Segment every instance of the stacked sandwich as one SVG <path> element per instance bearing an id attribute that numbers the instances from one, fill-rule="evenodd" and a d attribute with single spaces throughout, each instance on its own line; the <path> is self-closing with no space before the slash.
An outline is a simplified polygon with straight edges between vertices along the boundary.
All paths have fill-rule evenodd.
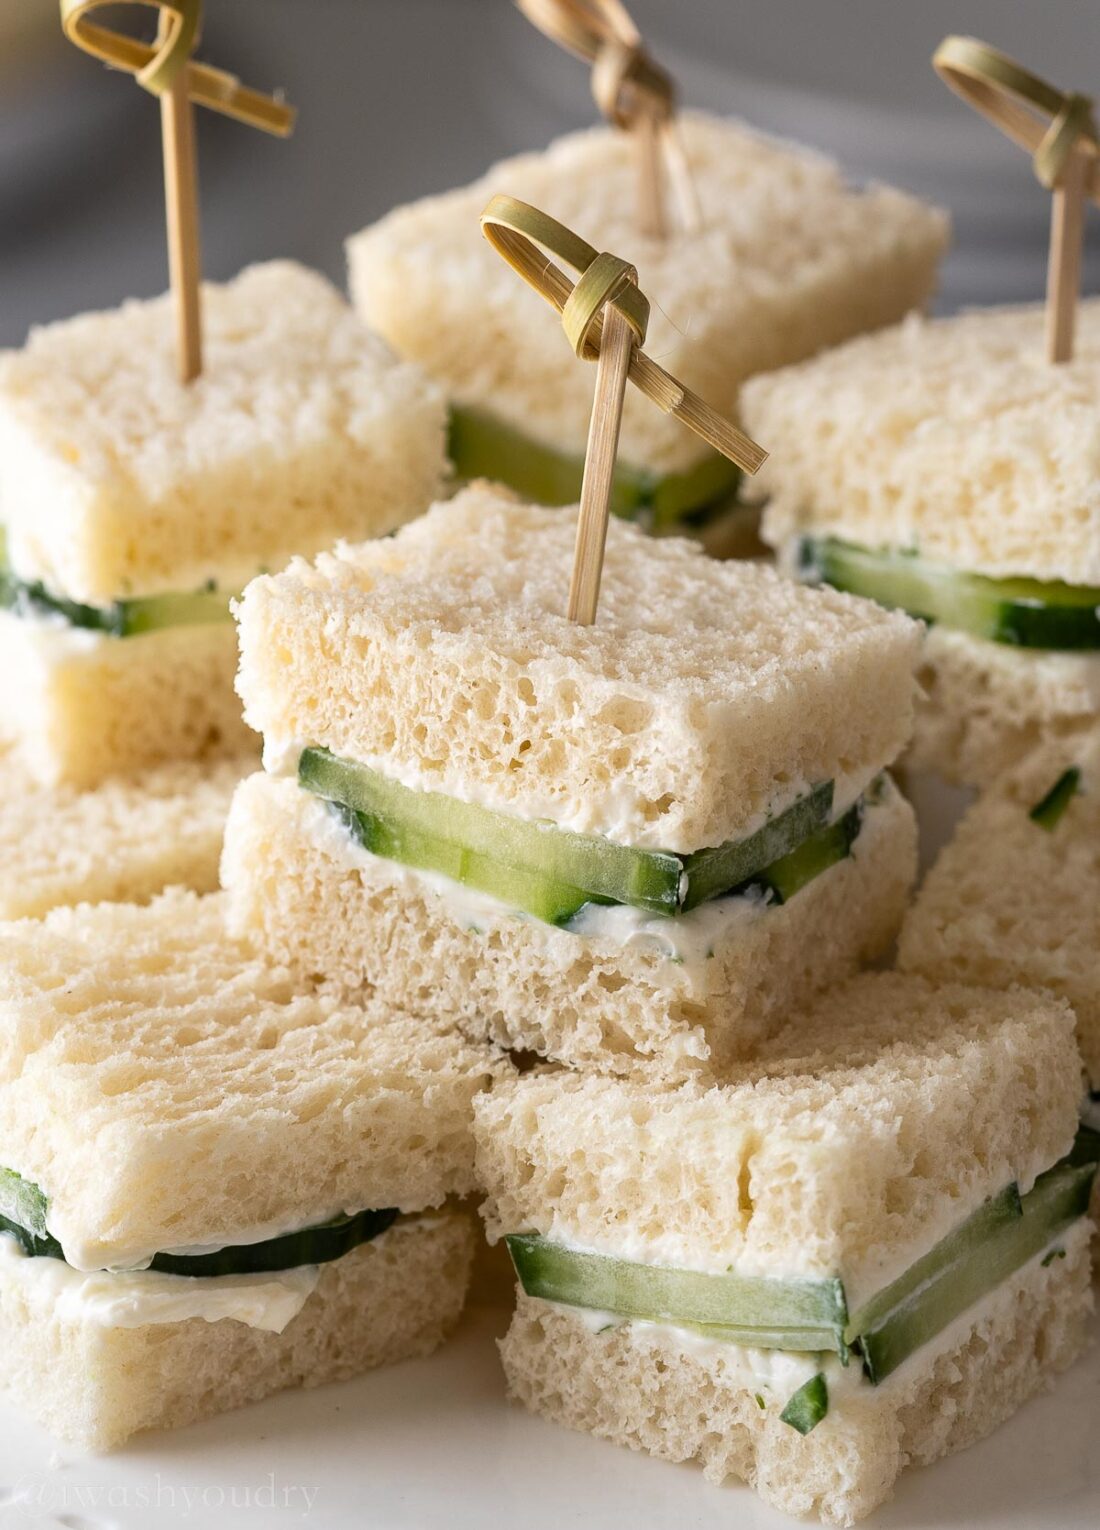
<path id="1" fill-rule="evenodd" d="M 1100 397 L 1100 300 L 1080 305 L 1074 360 L 1054 367 L 1044 357 L 1044 313 L 1040 307 L 985 311 L 930 323 L 914 318 L 892 331 L 855 341 L 813 361 L 750 383 L 743 398 L 746 421 L 774 450 L 758 481 L 770 496 L 762 532 L 784 562 L 798 573 L 906 610 L 929 623 L 921 672 L 926 695 L 919 712 L 912 759 L 957 783 L 985 785 L 1032 750 L 1094 726 L 1100 700 L 1100 512 L 1096 492 L 1095 414 Z"/>
<path id="2" fill-rule="evenodd" d="M 4 539 L 0 579 L 0 726 L 5 751 L 0 840 L 7 853 L 0 914 L 13 918 L 78 900 L 148 897 L 169 883 L 213 887 L 228 800 L 254 746 L 232 690 L 237 648 L 229 601 L 255 573 L 345 537 L 381 536 L 420 512 L 439 490 L 444 470 L 444 409 L 436 387 L 369 334 L 328 282 L 296 265 L 275 263 L 249 269 L 228 285 L 204 288 L 206 372 L 185 386 L 176 378 L 170 301 L 135 302 L 33 331 L 25 348 L 0 357 L 0 516 Z"/>
<path id="3" fill-rule="evenodd" d="M 353 300 L 370 325 L 438 380 L 451 400 L 451 452 L 459 475 L 507 482 L 532 501 L 550 504 L 572 503 L 579 495 L 592 377 L 571 358 L 552 315 L 506 271 L 478 235 L 478 217 L 492 194 L 503 191 L 542 208 L 603 250 L 629 251 L 651 302 L 650 350 L 675 374 L 726 414 L 736 414 L 739 388 L 750 375 L 796 361 L 861 332 L 895 322 L 928 299 L 948 233 L 945 215 L 889 188 L 851 189 L 836 165 L 722 119 L 688 113 L 679 117 L 679 135 L 703 215 L 701 231 L 674 229 L 665 241 L 640 235 L 636 214 L 636 158 L 631 136 L 607 127 L 571 134 L 541 152 L 504 160 L 473 185 L 397 209 L 348 243 Z M 743 532 L 745 517 L 727 508 L 738 483 L 738 470 L 671 418 L 658 417 L 641 398 L 627 398 L 613 507 L 657 527 L 691 526 L 717 551 L 729 551 Z"/>
<path id="4" fill-rule="evenodd" d="M 574 519 L 476 484 L 384 543 L 348 549 L 252 582 L 241 603 L 241 689 L 249 721 L 264 732 L 266 771 L 241 784 L 231 812 L 223 868 L 235 934 L 373 1004 L 407 1004 L 543 1059 L 533 1070 L 498 1076 L 474 1106 L 490 1238 L 507 1237 L 520 1281 L 517 1312 L 502 1351 L 512 1394 L 548 1417 L 675 1460 L 699 1459 L 713 1477 L 742 1476 L 778 1507 L 847 1524 L 883 1501 L 904 1464 L 931 1460 L 984 1434 L 1080 1353 L 1090 1301 L 1087 1209 L 1097 1153 L 1088 1134 L 1075 1142 L 1081 1068 L 1069 1006 L 1057 997 L 934 984 L 917 976 L 850 974 L 892 940 L 913 874 L 913 816 L 884 771 L 904 744 L 911 718 L 918 630 L 910 620 L 830 589 L 808 590 L 759 565 L 712 563 L 693 544 L 611 525 L 597 625 L 564 619 Z"/>
<path id="5" fill-rule="evenodd" d="M 0 928 L 0 1229 L 0 1327 L 6 1387 L 26 1409 L 61 1437 L 99 1448 L 116 1445 L 138 1430 L 184 1424 L 292 1386 L 313 1385 L 434 1349 L 462 1308 L 474 1244 L 472 1221 L 454 1202 L 473 1188 L 472 1101 L 501 1067 L 486 1046 L 463 1041 L 437 1024 L 389 1009 L 364 1011 L 303 988 L 225 933 L 220 898 L 172 890 L 149 904 L 67 909 Z"/>

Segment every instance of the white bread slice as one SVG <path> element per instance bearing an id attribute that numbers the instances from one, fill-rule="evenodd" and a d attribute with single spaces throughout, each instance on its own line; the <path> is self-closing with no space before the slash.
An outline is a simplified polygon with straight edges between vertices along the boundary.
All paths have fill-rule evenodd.
<path id="1" fill-rule="evenodd" d="M 609 530 L 598 621 L 590 627 L 568 621 L 565 614 L 575 535 L 575 512 L 524 506 L 503 490 L 478 483 L 387 540 L 341 550 L 250 583 L 239 606 L 241 657 L 238 685 L 249 724 L 264 734 L 266 750 L 284 757 L 307 742 L 371 765 L 413 786 L 646 847 L 685 852 L 741 836 L 817 782 L 844 775 L 864 784 L 899 752 L 910 732 L 918 624 L 851 597 L 801 588 L 759 564 L 713 562 L 686 539 L 649 537 L 618 521 Z"/>
<path id="2" fill-rule="evenodd" d="M 914 317 L 886 333 L 856 340 L 809 363 L 752 382 L 743 393 L 746 427 L 772 452 L 750 492 L 771 495 L 762 526 L 766 542 L 779 548 L 805 528 L 876 547 L 916 548 L 927 559 L 990 576 L 1023 575 L 1089 585 L 1100 584 L 1100 498 L 1096 417 L 1100 402 L 1100 298 L 1079 304 L 1074 359 L 1055 367 L 1045 361 L 1043 307 L 993 309 L 929 321 Z"/>
<path id="3" fill-rule="evenodd" d="M 12 568 L 25 580 L 41 579 L 54 594 L 100 606 L 120 597 L 197 588 L 210 578 L 232 590 L 262 567 L 279 567 L 295 552 L 312 553 L 344 536 L 361 538 L 383 534 L 422 510 L 439 490 L 444 471 L 444 404 L 438 388 L 369 333 L 326 279 L 289 261 L 250 267 L 229 284 L 203 286 L 204 372 L 185 386 L 177 378 L 171 299 L 137 302 L 33 330 L 25 347 L 0 358 L 0 507 Z"/>
<path id="4" fill-rule="evenodd" d="M 602 127 L 561 138 L 547 150 L 502 161 L 472 185 L 399 208 L 348 243 L 351 288 L 359 312 L 403 355 L 418 361 L 460 403 L 484 408 L 554 449 L 583 454 L 593 377 L 573 356 L 554 314 L 495 255 L 479 233 L 478 216 L 493 193 L 504 192 L 536 204 L 597 246 L 633 261 L 651 305 L 648 350 L 723 412 L 735 411 L 741 383 L 752 374 L 800 359 L 856 333 L 896 321 L 929 298 L 948 233 L 946 215 L 885 186 L 854 191 L 833 162 L 719 118 L 689 112 L 681 117 L 682 138 L 704 212 L 703 231 L 659 242 L 640 235 L 635 216 L 636 161 L 628 135 Z M 627 397 L 621 445 L 622 460 L 661 473 L 687 469 L 708 451 L 695 435 L 640 397 Z"/>
<path id="5" fill-rule="evenodd" d="M 42 920 L 0 926 L 0 1162 L 37 1184 L 49 1198 L 48 1224 L 77 1268 L 131 1265 L 159 1250 L 252 1241 L 323 1220 L 341 1211 L 386 1207 L 415 1212 L 472 1189 L 471 1100 L 502 1066 L 487 1047 L 463 1041 L 437 1023 L 389 1009 L 342 1006 L 330 995 L 302 993 L 283 970 L 266 966 L 224 931 L 222 901 L 176 891 L 141 909 L 122 904 L 54 911 Z"/>
<path id="6" fill-rule="evenodd" d="M 1100 711 L 1100 655 L 1025 650 L 936 626 L 927 630 L 917 673 L 922 688 L 917 702 L 914 734 L 906 761 L 917 768 L 935 771 L 954 784 L 986 786 L 1038 747 L 1051 746 L 1094 726 Z"/>
<path id="7" fill-rule="evenodd" d="M 0 920 L 39 917 L 58 905 L 123 901 L 140 904 L 173 884 L 206 894 L 216 889 L 225 822 L 235 785 L 255 763 L 251 756 L 207 763 L 184 762 L 163 765 L 133 776 L 110 778 L 94 790 L 80 792 L 66 787 L 43 787 L 29 780 L 19 762 L 0 757 L 0 863 L 5 867 L 0 886 Z"/>
<path id="8" fill-rule="evenodd" d="M 257 773 L 239 787 L 227 824 L 223 868 L 233 928 L 304 974 L 320 973 L 345 989 L 455 1019 L 468 1033 L 600 1071 L 673 1075 L 714 1067 L 747 1049 L 808 996 L 886 951 L 896 935 L 916 872 L 916 824 L 909 804 L 891 786 L 867 815 L 851 856 L 816 879 L 787 903 L 725 926 L 709 925 L 711 957 L 701 949 L 679 961 L 657 939 L 627 945 L 561 930 L 482 900 L 475 923 L 416 874 L 361 849 L 320 800 L 291 782 Z"/>
<path id="9" fill-rule="evenodd" d="M 298 1315 L 279 1333 L 261 1330 L 231 1319 L 209 1322 L 199 1316 L 171 1324 L 111 1328 L 51 1301 L 48 1289 L 36 1293 L 33 1281 L 0 1277 L 0 1339 L 7 1359 L 2 1384 L 16 1403 L 62 1439 L 96 1451 L 114 1448 L 139 1431 L 177 1427 L 254 1402 L 283 1389 L 346 1379 L 375 1367 L 431 1353 L 455 1326 L 464 1301 L 475 1239 L 468 1213 L 444 1212 L 396 1224 L 380 1237 L 321 1269 L 318 1283 Z"/>
<path id="10" fill-rule="evenodd" d="M 598 1334 L 570 1311 L 523 1297 L 501 1349 L 511 1395 L 530 1409 L 559 1423 L 671 1461 L 698 1461 L 712 1483 L 732 1477 L 749 1482 L 769 1505 L 789 1516 L 815 1515 L 829 1524 L 850 1526 L 891 1496 L 897 1476 L 906 1466 L 927 1464 L 982 1439 L 1071 1364 L 1084 1349 L 1090 1306 L 1089 1223 L 1081 1223 L 1064 1237 L 1066 1256 L 1047 1265 L 1033 1261 L 952 1330 L 953 1343 L 918 1351 L 881 1386 L 831 1400 L 828 1416 L 805 1438 L 778 1419 L 784 1400 L 762 1391 L 720 1346 L 682 1347 L 670 1330 L 629 1323 Z"/>
<path id="11" fill-rule="evenodd" d="M 1067 1000 L 1076 1013 L 1079 1042 L 1092 1086 L 1100 1090 L 1100 740 L 1094 735 L 1040 750 L 991 787 L 968 812 L 929 873 L 904 923 L 899 949 L 900 967 L 939 980 L 1003 986 L 1013 983 L 1050 990 Z M 1059 822 L 1049 831 L 1031 820 L 1029 814 L 1070 766 L 1081 770 L 1080 784 Z"/>
<path id="12" fill-rule="evenodd" d="M 233 683 L 237 654 L 236 630 L 232 621 L 169 628 L 124 638 L 81 632 L 0 611 L 0 729 L 27 775 L 43 785 L 90 789 L 116 774 L 134 772 L 166 761 L 207 760 L 258 750 L 257 736 L 244 723 Z"/>
<path id="13" fill-rule="evenodd" d="M 738 1270 L 779 1277 L 836 1275 L 844 1280 L 853 1311 L 1013 1180 L 1026 1192 L 1039 1174 L 1067 1153 L 1074 1139 L 1080 1095 L 1080 1065 L 1070 1007 L 1052 996 L 933 984 L 909 975 L 870 972 L 832 990 L 709 1089 L 691 1081 L 675 1089 L 547 1070 L 501 1081 L 476 1104 L 477 1171 L 489 1197 L 483 1209 L 489 1236 L 532 1231 L 604 1253 L 707 1272 Z"/>

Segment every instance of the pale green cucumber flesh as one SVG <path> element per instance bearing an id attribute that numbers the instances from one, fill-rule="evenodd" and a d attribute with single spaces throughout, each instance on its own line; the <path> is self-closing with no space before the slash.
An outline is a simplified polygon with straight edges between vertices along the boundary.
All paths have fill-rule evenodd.
<path id="1" fill-rule="evenodd" d="M 480 409 L 453 405 L 450 412 L 449 454 L 460 479 L 488 478 L 510 486 L 525 498 L 546 505 L 567 505 L 579 501 L 584 464 L 583 456 L 553 450 Z M 621 462 L 616 465 L 611 499 L 612 512 L 622 517 L 650 521 L 656 529 L 670 526 L 732 495 L 740 482 L 741 470 L 716 451 L 687 472 L 662 475 Z"/>
<path id="2" fill-rule="evenodd" d="M 730 1274 L 714 1275 L 632 1262 L 594 1253 L 576 1251 L 534 1235 L 512 1235 L 506 1239 L 520 1283 L 528 1295 L 573 1306 L 611 1312 L 620 1317 L 704 1328 L 709 1336 L 728 1336 L 736 1330 L 737 1342 L 750 1347 L 842 1351 L 847 1317 L 842 1283 L 836 1279 L 779 1280 Z"/>
<path id="3" fill-rule="evenodd" d="M 23 617 L 61 616 L 70 626 L 116 637 L 133 636 L 166 628 L 231 622 L 230 593 L 211 586 L 192 592 L 169 592 L 161 595 L 116 601 L 101 607 L 75 602 L 53 594 L 39 581 L 24 582 L 5 570 L 0 575 L 0 607 Z"/>
<path id="4" fill-rule="evenodd" d="M 1003 644 L 1050 650 L 1100 650 L 1100 587 L 1070 585 L 1063 582 L 1018 578 L 996 579 L 935 564 L 903 551 L 870 549 L 835 538 L 806 536 L 799 541 L 797 563 L 803 577 L 820 581 L 930 622 Z"/>
<path id="5" fill-rule="evenodd" d="M 1053 831 L 1064 815 L 1070 803 L 1080 786 L 1080 770 L 1074 766 L 1066 769 L 1041 800 L 1033 806 L 1029 813 L 1031 820 L 1048 832 Z"/>
<path id="6" fill-rule="evenodd" d="M 37 1185 L 10 1169 L 0 1167 L 0 1219 L 16 1223 L 33 1235 L 42 1238 L 47 1237 L 47 1225 L 46 1220 L 48 1205 L 46 1197 Z"/>
<path id="7" fill-rule="evenodd" d="M 862 806 L 857 803 L 835 822 L 810 835 L 803 843 L 750 879 L 743 887 L 758 886 L 768 895 L 771 902 L 777 905 L 787 902 L 812 881 L 849 856 L 862 827 Z"/>
<path id="8" fill-rule="evenodd" d="M 846 815 L 825 844 L 816 842 L 810 829 L 827 820 L 832 798 L 831 782 L 818 787 L 748 839 L 685 857 L 630 848 L 596 836 L 572 833 L 549 823 L 524 820 L 440 794 L 413 790 L 363 765 L 340 758 L 323 749 L 307 748 L 299 758 L 298 776 L 301 787 L 355 814 L 343 819 L 359 841 L 374 854 L 444 875 L 552 923 L 564 923 L 587 902 L 622 904 L 672 916 L 708 899 L 745 888 L 758 880 L 781 900 L 840 856 L 835 852 L 851 826 Z M 793 852 L 796 860 L 786 868 L 779 862 Z"/>
<path id="9" fill-rule="evenodd" d="M 827 1416 L 829 1404 L 826 1376 L 820 1371 L 802 1385 L 791 1397 L 780 1414 L 781 1421 L 793 1428 L 801 1435 L 807 1435 Z"/>
<path id="10" fill-rule="evenodd" d="M 394 1207 L 377 1210 L 366 1210 L 253 1244 L 231 1245 L 207 1253 L 191 1255 L 157 1253 L 148 1268 L 156 1272 L 199 1277 L 276 1272 L 297 1267 L 332 1262 L 385 1232 L 400 1214 Z M 0 1232 L 14 1236 L 27 1255 L 65 1260 L 61 1243 L 46 1231 L 45 1220 L 47 1199 L 38 1187 L 21 1180 L 33 1192 L 41 1215 L 33 1225 L 9 1215 L 0 1215 Z M 0 1175 L 11 1175 L 11 1171 L 0 1169 Z"/>

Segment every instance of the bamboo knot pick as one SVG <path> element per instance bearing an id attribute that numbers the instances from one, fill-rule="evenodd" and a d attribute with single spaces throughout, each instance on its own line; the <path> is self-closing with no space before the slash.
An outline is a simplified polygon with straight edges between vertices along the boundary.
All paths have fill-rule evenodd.
<path id="1" fill-rule="evenodd" d="M 280 99 L 243 87 L 235 75 L 191 60 L 201 29 L 202 0 L 60 0 L 61 23 L 66 36 L 83 50 L 107 65 L 131 73 L 139 85 L 160 99 L 170 275 L 176 315 L 178 374 L 185 384 L 199 375 L 203 363 L 200 295 L 201 261 L 193 105 L 202 106 L 269 133 L 285 137 L 293 128 L 295 111 Z M 90 19 L 95 10 L 120 3 L 139 4 L 158 13 L 158 33 L 152 45 Z"/>
<path id="2" fill-rule="evenodd" d="M 632 134 L 639 149 L 639 220 L 643 232 L 663 239 L 669 233 L 663 183 L 666 174 L 674 189 L 684 231 L 695 232 L 701 224 L 700 210 L 676 124 L 676 99 L 673 78 L 649 53 L 622 0 L 515 0 L 519 9 L 548 38 L 592 66 L 592 90 L 598 109 L 608 121 Z"/>
<path id="3" fill-rule="evenodd" d="M 497 194 L 480 216 L 481 230 L 499 255 L 560 314 L 566 336 L 577 357 L 597 362 L 596 384 L 588 439 L 568 614 L 571 619 L 590 626 L 596 615 L 615 464 L 627 380 L 666 413 L 671 414 L 749 474 L 757 472 L 768 453 L 642 351 L 648 325 L 649 303 L 637 285 L 637 271 L 629 261 L 597 250 L 544 212 L 512 197 Z M 544 252 L 554 255 L 580 273 L 575 284 Z"/>
<path id="4" fill-rule="evenodd" d="M 1072 353 L 1084 227 L 1084 204 L 1087 198 L 1100 203 L 1100 141 L 1091 98 L 1075 92 L 1062 92 L 986 43 L 969 37 L 949 36 L 934 53 L 933 65 L 947 86 L 1029 154 L 1039 183 L 1054 193 L 1047 287 L 1047 356 L 1054 363 L 1070 360 Z"/>

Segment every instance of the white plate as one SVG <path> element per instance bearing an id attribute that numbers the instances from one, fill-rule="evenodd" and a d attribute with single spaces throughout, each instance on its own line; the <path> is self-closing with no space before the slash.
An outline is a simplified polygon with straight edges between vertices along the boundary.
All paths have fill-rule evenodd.
<path id="1" fill-rule="evenodd" d="M 668 1465 L 543 1422 L 506 1403 L 494 1341 L 507 1319 L 503 1311 L 476 1309 L 467 1315 L 457 1338 L 430 1359 L 379 1371 L 350 1384 L 281 1396 L 247 1410 L 168 1435 L 148 1437 L 113 1455 L 89 1461 L 57 1449 L 42 1432 L 6 1407 L 0 1410 L 0 1524 L 7 1530 L 30 1524 L 49 1530 L 151 1530 L 198 1524 L 205 1530 L 273 1530 L 304 1525 L 317 1530 L 711 1530 L 789 1530 L 792 1522 L 770 1512 L 741 1484 L 712 1487 L 693 1467 Z M 1094 1348 L 1048 1395 L 1031 1403 L 997 1434 L 968 1452 L 901 1477 L 895 1499 L 870 1522 L 879 1530 L 1091 1530 L 1100 1522 L 1100 1350 Z"/>

